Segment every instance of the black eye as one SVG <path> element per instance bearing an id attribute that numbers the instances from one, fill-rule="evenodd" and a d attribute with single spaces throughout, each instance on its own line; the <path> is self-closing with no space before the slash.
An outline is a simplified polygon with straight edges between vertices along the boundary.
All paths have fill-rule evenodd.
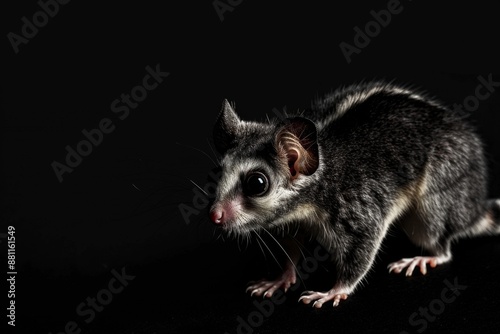
<path id="1" fill-rule="evenodd" d="M 267 178 L 263 173 L 259 172 L 253 172 L 248 174 L 244 182 L 243 187 L 244 194 L 248 196 L 263 196 L 267 192 L 269 185 Z"/>

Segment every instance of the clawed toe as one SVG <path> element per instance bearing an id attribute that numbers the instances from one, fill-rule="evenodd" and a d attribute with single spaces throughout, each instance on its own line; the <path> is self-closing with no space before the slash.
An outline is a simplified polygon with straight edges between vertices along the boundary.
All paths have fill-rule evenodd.
<path id="1" fill-rule="evenodd" d="M 248 283 L 250 284 L 245 291 L 247 294 L 249 291 L 251 296 L 262 296 L 266 298 L 272 297 L 275 291 L 279 289 L 283 289 L 286 292 L 292 285 L 296 283 L 295 276 L 293 275 L 285 275 L 279 279 L 271 281 L 269 280 L 261 280 L 256 282 L 252 281 Z"/>
<path id="2" fill-rule="evenodd" d="M 302 302 L 307 305 L 313 302 L 312 307 L 317 308 L 321 308 L 325 302 L 333 301 L 333 307 L 337 307 L 341 300 L 347 300 L 348 294 L 341 291 L 343 290 L 338 290 L 332 289 L 331 291 L 325 292 L 306 291 L 302 293 L 300 299 L 299 297 L 299 302 L 303 301 Z"/>
<path id="3" fill-rule="evenodd" d="M 394 272 L 398 274 L 402 272 L 406 268 L 405 276 L 412 276 L 414 270 L 417 266 L 423 275 L 427 275 L 427 263 L 431 268 L 435 268 L 439 264 L 446 262 L 452 257 L 447 255 L 445 256 L 419 256 L 412 258 L 404 258 L 396 262 L 390 263 L 388 266 L 389 273 Z"/>

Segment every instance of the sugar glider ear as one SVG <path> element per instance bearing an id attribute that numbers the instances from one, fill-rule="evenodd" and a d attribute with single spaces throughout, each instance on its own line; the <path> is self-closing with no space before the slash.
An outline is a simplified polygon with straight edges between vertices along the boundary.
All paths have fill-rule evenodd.
<path id="1" fill-rule="evenodd" d="M 297 178 L 300 174 L 307 175 L 313 174 L 317 169 L 319 165 L 319 153 L 317 139 L 317 132 L 315 124 L 311 121 L 302 117 L 287 118 L 279 127 L 277 132 L 275 145 L 282 159 L 286 161 L 290 172 L 290 176 L 292 180 Z"/>
<path id="2" fill-rule="evenodd" d="M 231 145 L 235 140 L 237 136 L 238 129 L 241 121 L 227 100 L 224 100 L 221 111 L 214 126 L 213 133 L 213 138 L 215 146 L 219 153 L 224 154 Z"/>

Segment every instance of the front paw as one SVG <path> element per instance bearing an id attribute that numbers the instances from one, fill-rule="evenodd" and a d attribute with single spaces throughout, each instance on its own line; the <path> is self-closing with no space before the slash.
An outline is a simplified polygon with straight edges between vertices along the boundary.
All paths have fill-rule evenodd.
<path id="1" fill-rule="evenodd" d="M 348 290 L 340 289 L 336 289 L 334 288 L 326 292 L 322 292 L 308 291 L 303 292 L 301 297 L 299 298 L 299 302 L 301 301 L 305 304 L 309 304 L 313 301 L 312 307 L 321 308 L 325 302 L 333 301 L 333 307 L 338 306 L 341 300 L 347 299 L 348 295 Z"/>
<path id="2" fill-rule="evenodd" d="M 292 285 L 296 283 L 296 279 L 295 272 L 291 271 L 292 272 L 287 272 L 281 275 L 278 279 L 274 280 L 270 280 L 262 279 L 256 282 L 250 282 L 248 287 L 246 289 L 246 293 L 250 292 L 252 296 L 261 296 L 269 298 L 273 296 L 274 292 L 279 289 L 282 289 L 286 292 Z"/>

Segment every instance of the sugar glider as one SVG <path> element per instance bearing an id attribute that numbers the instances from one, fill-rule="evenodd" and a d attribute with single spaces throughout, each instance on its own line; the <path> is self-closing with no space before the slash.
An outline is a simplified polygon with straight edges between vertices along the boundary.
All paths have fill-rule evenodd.
<path id="1" fill-rule="evenodd" d="M 305 291 L 299 300 L 318 308 L 328 301 L 336 306 L 356 289 L 373 264 L 376 255 L 391 225 L 397 222 L 412 242 L 428 251 L 429 255 L 403 259 L 388 266 L 389 272 L 412 274 L 417 266 L 424 275 L 427 269 L 451 260 L 450 244 L 458 238 L 500 233 L 500 200 L 487 200 L 487 171 L 482 142 L 469 121 L 427 95 L 407 87 L 376 81 L 343 87 L 314 101 L 311 108 L 298 114 L 263 122 L 241 120 L 226 99 L 213 128 L 214 143 L 221 156 L 222 173 L 210 211 L 210 219 L 230 235 L 249 236 L 254 232 L 265 231 L 278 234 L 297 230 L 314 238 L 327 249 L 338 274 L 329 292 Z M 284 240 L 290 260 L 277 280 L 263 280 L 250 284 L 247 290 L 258 296 L 270 297 L 277 289 L 287 289 L 296 282 L 295 264 L 301 257 L 295 243 Z"/>

